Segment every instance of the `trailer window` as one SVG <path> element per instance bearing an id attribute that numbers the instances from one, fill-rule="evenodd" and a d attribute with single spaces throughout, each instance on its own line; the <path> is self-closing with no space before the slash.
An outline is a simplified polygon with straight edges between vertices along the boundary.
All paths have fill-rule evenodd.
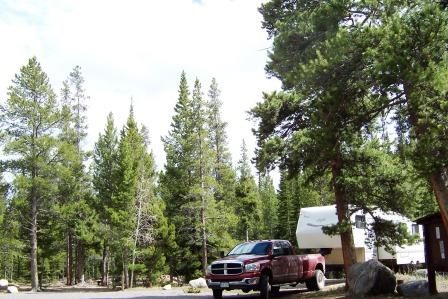
<path id="1" fill-rule="evenodd" d="M 355 218 L 355 227 L 358 228 L 365 229 L 366 227 L 366 223 L 365 216 L 361 215 L 356 215 Z"/>
<path id="2" fill-rule="evenodd" d="M 412 224 L 412 234 L 415 235 L 419 235 L 419 225 L 417 224 Z"/>

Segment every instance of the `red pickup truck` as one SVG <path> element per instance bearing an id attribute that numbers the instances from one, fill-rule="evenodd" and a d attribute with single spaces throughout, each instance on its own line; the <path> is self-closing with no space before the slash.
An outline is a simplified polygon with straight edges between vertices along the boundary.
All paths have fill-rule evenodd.
<path id="1" fill-rule="evenodd" d="M 213 291 L 213 295 L 215 299 L 221 299 L 223 290 L 240 289 L 245 292 L 253 290 L 259 290 L 261 299 L 268 299 L 271 293 L 278 293 L 281 285 L 295 285 L 304 281 L 309 290 L 321 290 L 325 284 L 325 259 L 321 254 L 295 255 L 295 252 L 289 241 L 281 240 L 267 240 L 265 241 L 258 241 L 246 242 L 238 245 L 224 257 L 212 263 L 208 266 L 206 278 L 207 284 Z"/>

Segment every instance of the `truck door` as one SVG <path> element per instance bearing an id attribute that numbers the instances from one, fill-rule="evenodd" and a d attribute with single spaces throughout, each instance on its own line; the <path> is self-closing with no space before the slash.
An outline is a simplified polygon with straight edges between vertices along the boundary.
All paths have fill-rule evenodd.
<path id="1" fill-rule="evenodd" d="M 284 247 L 280 241 L 274 241 L 273 244 L 273 257 L 272 262 L 273 284 L 279 284 L 289 282 L 289 268 L 288 257 L 287 252 Z"/>
<path id="2" fill-rule="evenodd" d="M 286 241 L 282 241 L 280 245 L 284 248 L 285 256 L 286 256 L 288 273 L 286 282 L 295 282 L 299 280 L 299 258 L 296 254 L 295 256 L 292 247 L 290 243 Z"/>

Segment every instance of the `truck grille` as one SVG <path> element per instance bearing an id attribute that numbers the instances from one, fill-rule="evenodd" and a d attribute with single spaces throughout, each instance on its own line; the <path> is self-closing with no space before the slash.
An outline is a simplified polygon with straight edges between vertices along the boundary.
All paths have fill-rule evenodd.
<path id="1" fill-rule="evenodd" d="M 221 275 L 235 275 L 243 273 L 243 265 L 240 263 L 219 263 L 215 264 L 211 264 L 211 270 L 212 274 Z"/>

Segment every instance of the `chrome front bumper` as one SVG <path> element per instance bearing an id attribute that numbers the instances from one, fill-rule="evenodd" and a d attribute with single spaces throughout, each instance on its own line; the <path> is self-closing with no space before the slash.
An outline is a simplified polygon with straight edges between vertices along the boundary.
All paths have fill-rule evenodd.
<path id="1" fill-rule="evenodd" d="M 259 277 L 255 277 L 251 278 L 246 278 L 240 281 L 213 281 L 210 279 L 207 280 L 207 284 L 209 288 L 214 289 L 223 289 L 227 290 L 238 289 L 254 289 L 258 287 L 259 281 Z"/>

